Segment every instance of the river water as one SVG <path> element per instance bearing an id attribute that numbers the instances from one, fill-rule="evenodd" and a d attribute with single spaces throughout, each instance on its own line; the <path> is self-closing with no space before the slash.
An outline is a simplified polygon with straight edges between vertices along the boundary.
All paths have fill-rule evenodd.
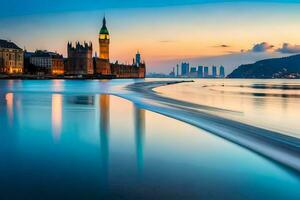
<path id="1" fill-rule="evenodd" d="M 159 92 L 161 95 L 202 105 L 210 106 L 216 108 L 227 109 L 234 112 L 222 112 L 216 113 L 217 115 L 245 123 L 268 129 L 285 134 L 300 138 L 300 125 L 299 121 L 300 113 L 300 80 L 279 80 L 223 79 L 195 79 L 195 82 L 172 85 L 156 88 L 155 91 Z"/>
<path id="2" fill-rule="evenodd" d="M 0 199 L 149 199 L 300 199 L 300 175 L 250 151 L 191 125 L 142 109 L 137 105 L 114 95 L 135 95 L 125 90 L 124 86 L 137 81 L 131 80 L 91 81 L 13 81 L 0 81 L 0 160 Z M 253 110 L 249 113 L 272 113 L 270 102 L 275 102 L 274 109 L 278 115 L 280 108 L 283 122 L 289 123 L 288 133 L 296 133 L 299 128 L 294 121 L 290 121 L 284 116 L 294 116 L 298 108 L 286 108 L 297 103 L 297 96 L 285 97 L 273 95 L 257 96 L 250 94 L 238 94 L 224 91 L 224 87 L 217 80 L 212 87 L 213 80 L 209 80 L 204 85 L 202 81 L 163 87 L 158 90 L 168 96 L 174 95 L 178 98 L 224 108 L 242 111 L 248 102 Z M 264 103 L 252 103 L 251 98 L 265 98 Z M 241 95 L 245 95 L 242 107 L 234 104 L 241 101 Z M 215 93 L 225 98 L 215 97 L 214 101 L 210 98 Z M 207 91 L 207 100 L 201 100 L 204 95 L 203 91 Z M 271 121 L 273 117 L 265 116 L 266 121 Z M 281 101 L 288 101 L 282 109 Z M 250 122 L 250 118 L 244 117 L 245 121 Z M 283 130 L 285 126 L 278 126 L 278 129 Z"/>

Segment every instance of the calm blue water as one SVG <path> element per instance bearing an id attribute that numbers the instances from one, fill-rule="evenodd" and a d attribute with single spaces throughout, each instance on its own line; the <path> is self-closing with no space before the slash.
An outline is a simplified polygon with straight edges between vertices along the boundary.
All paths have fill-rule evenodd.
<path id="1" fill-rule="evenodd" d="M 133 95 L 121 88 L 126 84 L 134 82 L 130 80 L 104 82 L 96 81 L 0 81 L 0 137 L 1 141 L 0 150 L 0 199 L 118 199 L 300 199 L 300 176 L 258 155 L 200 129 L 167 117 L 141 109 L 132 103 L 118 97 L 103 93 Z"/>

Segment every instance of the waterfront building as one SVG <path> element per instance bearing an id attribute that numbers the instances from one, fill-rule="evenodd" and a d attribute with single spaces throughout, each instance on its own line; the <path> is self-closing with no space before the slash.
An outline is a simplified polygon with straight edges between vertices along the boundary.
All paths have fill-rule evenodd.
<path id="1" fill-rule="evenodd" d="M 220 78 L 224 78 L 225 76 L 225 68 L 222 66 L 220 66 Z"/>
<path id="2" fill-rule="evenodd" d="M 184 76 L 188 76 L 189 74 L 189 63 L 184 62 L 184 63 L 181 64 L 181 75 Z"/>
<path id="3" fill-rule="evenodd" d="M 25 52 L 25 59 L 29 61 L 28 63 L 26 60 L 26 69 L 27 73 L 36 74 L 60 75 L 64 75 L 64 61 L 63 56 L 57 53 L 39 50 L 38 50 L 33 53 L 29 52 Z"/>
<path id="4" fill-rule="evenodd" d="M 24 54 L 23 50 L 14 43 L 10 41 L 2 40 L 0 40 L 0 73 L 5 74 L 21 74 L 23 73 L 24 65 Z"/>
<path id="5" fill-rule="evenodd" d="M 204 76 L 205 78 L 209 77 L 209 67 L 204 67 Z"/>
<path id="6" fill-rule="evenodd" d="M 31 64 L 30 63 L 30 57 L 35 53 L 33 52 L 29 52 L 25 50 L 24 53 L 24 66 L 23 73 L 28 74 L 34 74 L 32 73 L 35 69 L 35 67 Z"/>
<path id="7" fill-rule="evenodd" d="M 215 78 L 217 77 L 217 67 L 216 66 L 212 66 L 212 77 Z"/>
<path id="8" fill-rule="evenodd" d="M 197 75 L 198 73 L 198 78 L 203 78 L 203 66 L 198 66 Z"/>
<path id="9" fill-rule="evenodd" d="M 53 75 L 64 75 L 65 70 L 64 69 L 65 65 L 64 64 L 64 59 L 62 55 L 55 53 L 51 55 L 52 60 L 51 73 Z"/>
<path id="10" fill-rule="evenodd" d="M 179 65 L 177 63 L 176 68 L 176 77 L 179 77 Z"/>
<path id="11" fill-rule="evenodd" d="M 111 69 L 111 65 L 109 61 L 109 60 L 98 58 L 100 57 L 94 57 L 94 73 L 98 75 L 106 76 L 110 76 L 112 73 Z"/>
<path id="12" fill-rule="evenodd" d="M 109 52 L 110 39 L 110 35 L 106 24 L 106 20 L 104 16 L 102 23 L 102 26 L 99 33 L 99 57 L 95 57 L 94 60 L 94 69 L 95 75 L 100 76 L 108 76 L 114 78 L 144 78 L 146 74 L 146 67 L 145 63 L 141 60 L 141 55 L 139 51 L 136 54 L 135 59 L 133 59 L 133 63 L 131 65 L 125 64 L 121 64 L 117 61 L 114 63 L 110 63 Z"/>
<path id="13" fill-rule="evenodd" d="M 145 68 L 146 67 L 137 67 L 137 66 L 133 64 L 134 65 L 130 65 L 115 63 L 111 63 L 110 66 L 111 64 L 112 73 L 113 77 L 118 78 L 144 78 L 146 73 Z"/>
<path id="14" fill-rule="evenodd" d="M 65 74 L 68 75 L 93 75 L 94 73 L 93 60 L 92 55 L 93 49 L 91 41 L 89 44 L 85 42 L 82 46 L 78 41 L 74 47 L 70 41 L 67 46 L 68 59 L 65 68 Z M 105 54 L 101 55 L 104 56 L 104 55 Z"/>

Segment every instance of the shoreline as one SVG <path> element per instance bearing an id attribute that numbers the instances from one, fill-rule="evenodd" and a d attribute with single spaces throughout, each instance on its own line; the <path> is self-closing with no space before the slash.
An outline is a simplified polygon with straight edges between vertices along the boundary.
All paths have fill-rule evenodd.
<path id="1" fill-rule="evenodd" d="M 214 80 L 220 80 L 224 79 L 231 80 L 236 80 L 240 79 L 243 80 L 247 80 L 260 79 L 258 78 L 231 78 L 227 77 L 221 78 L 202 78 L 182 77 L 146 77 L 148 76 L 142 77 L 116 77 L 116 75 L 37 75 L 27 74 L 17 75 L 19 74 L 13 75 L 8 75 L 0 74 L 0 80 L 53 80 L 57 79 L 62 80 L 100 80 L 121 79 L 158 79 L 156 78 L 163 79 L 174 79 L 174 81 L 185 79 L 183 82 L 193 82 L 193 79 Z M 300 78 L 259 78 L 262 80 L 300 80 Z"/>
<path id="2" fill-rule="evenodd" d="M 0 80 L 103 80 L 122 79 L 143 79 L 145 78 L 133 77 L 117 77 L 114 75 L 67 75 L 69 76 L 61 75 L 54 76 L 48 75 L 40 75 L 42 76 L 36 75 L 14 75 L 12 76 L 0 75 Z"/>
<path id="3" fill-rule="evenodd" d="M 130 91 L 138 93 L 142 97 L 136 98 L 132 98 L 121 95 L 119 96 L 133 102 L 142 108 L 169 117 L 179 120 L 202 129 L 231 142 L 278 163 L 295 171 L 298 173 L 300 172 L 300 139 L 285 135 L 281 133 L 257 127 L 217 116 L 207 112 L 207 111 L 230 112 L 235 112 L 212 107 L 195 104 L 160 96 L 157 92 L 153 91 L 154 88 L 174 84 L 178 84 L 186 81 L 155 81 L 153 82 L 148 82 L 136 83 L 125 87 Z M 153 100 L 153 103 L 146 102 L 147 99 Z"/>

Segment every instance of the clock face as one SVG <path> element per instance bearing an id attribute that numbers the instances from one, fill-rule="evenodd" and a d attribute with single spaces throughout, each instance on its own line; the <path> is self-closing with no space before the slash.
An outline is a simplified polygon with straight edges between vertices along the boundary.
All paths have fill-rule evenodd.
<path id="1" fill-rule="evenodd" d="M 100 34 L 100 39 L 109 39 L 109 35 L 105 34 Z"/>

